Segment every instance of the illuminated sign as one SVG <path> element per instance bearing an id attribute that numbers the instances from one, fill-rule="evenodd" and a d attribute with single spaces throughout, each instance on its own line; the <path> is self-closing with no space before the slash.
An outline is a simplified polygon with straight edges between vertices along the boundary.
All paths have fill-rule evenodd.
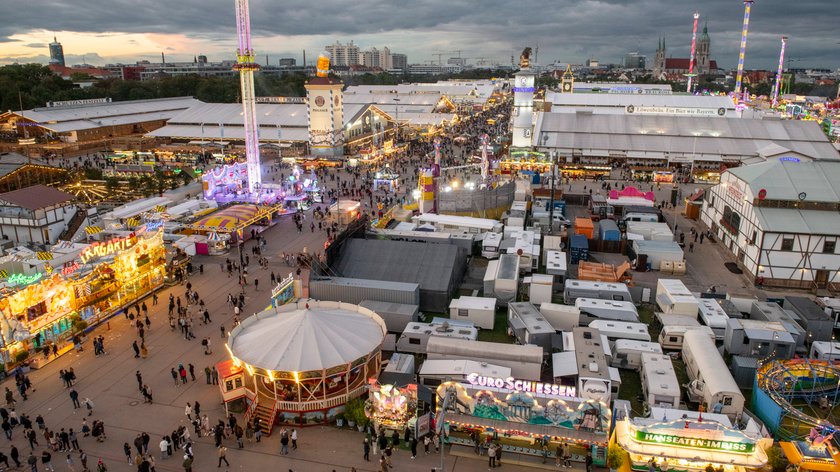
<path id="1" fill-rule="evenodd" d="M 80 266 L 78 263 L 74 262 L 71 264 L 64 266 L 61 271 L 62 275 L 67 275 L 71 274 L 77 270 Z"/>
<path id="2" fill-rule="evenodd" d="M 114 238 L 105 242 L 101 242 L 94 243 L 83 250 L 79 257 L 83 264 L 87 263 L 94 257 L 104 257 L 129 248 L 137 242 L 136 234 L 132 234 L 126 237 L 120 237 Z"/>
<path id="3" fill-rule="evenodd" d="M 534 87 L 513 87 L 513 91 L 516 93 L 532 93 L 536 90 L 535 89 Z"/>
<path id="4" fill-rule="evenodd" d="M 779 161 L 786 162 L 792 162 L 797 163 L 801 162 L 799 158 L 790 156 L 787 156 L 779 158 Z"/>
<path id="5" fill-rule="evenodd" d="M 163 227 L 164 222 L 162 220 L 158 220 L 156 221 L 150 221 L 146 223 L 145 228 L 146 231 L 153 231 Z"/>
<path id="6" fill-rule="evenodd" d="M 505 379 L 487 376 L 483 376 L 477 373 L 470 373 L 467 377 L 467 381 L 472 385 L 484 387 L 491 387 L 519 392 L 527 392 L 539 394 L 563 397 L 575 397 L 576 389 L 572 387 L 526 380 L 522 380 L 509 377 Z"/>
<path id="7" fill-rule="evenodd" d="M 273 307 L 276 307 L 284 305 L 292 301 L 295 295 L 294 288 L 294 275 L 290 273 L 287 278 L 279 281 L 277 285 L 272 291 L 272 295 L 271 302 Z"/>
<path id="8" fill-rule="evenodd" d="M 18 274 L 13 274 L 7 278 L 7 283 L 12 286 L 23 285 L 28 285 L 33 283 L 39 280 L 43 277 L 43 274 L 39 273 L 34 275 Z"/>
<path id="9" fill-rule="evenodd" d="M 754 452 L 755 444 L 738 442 L 724 441 L 715 439 L 699 438 L 694 438 L 665 434 L 659 434 L 646 431 L 636 430 L 635 439 L 640 442 L 663 444 L 686 447 L 743 453 L 750 453 Z"/>

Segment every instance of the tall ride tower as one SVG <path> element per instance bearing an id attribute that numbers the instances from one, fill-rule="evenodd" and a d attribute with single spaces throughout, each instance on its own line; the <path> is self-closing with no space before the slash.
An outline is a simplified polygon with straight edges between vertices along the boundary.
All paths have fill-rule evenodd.
<path id="1" fill-rule="evenodd" d="M 739 55 L 737 70 L 736 82 L 734 92 L 736 104 L 740 98 L 744 66 L 744 62 L 750 15 L 751 7 L 755 0 L 743 0 L 744 6 L 745 6 L 743 24 Z"/>
<path id="2" fill-rule="evenodd" d="M 696 10 L 693 14 L 694 23 L 693 21 L 693 29 L 691 47 L 691 51 L 689 61 L 689 71 L 687 75 L 688 78 L 687 83 L 687 93 L 692 93 L 692 83 L 693 79 L 697 74 L 694 73 L 694 68 L 696 60 L 695 58 L 696 44 L 696 37 L 697 27 L 700 14 Z"/>
<path id="3" fill-rule="evenodd" d="M 254 194 L 259 191 L 261 184 L 261 176 L 257 120 L 256 115 L 256 108 L 253 73 L 261 68 L 255 61 L 255 54 L 251 42 L 249 5 L 247 0 L 235 0 L 238 39 L 237 62 L 233 69 L 239 71 L 244 124 L 244 134 L 249 192 Z"/>
<path id="4" fill-rule="evenodd" d="M 780 91 L 781 84 L 783 71 L 783 64 L 786 44 L 788 37 L 786 36 L 781 36 L 781 47 L 778 66 L 777 71 L 773 92 L 772 107 L 775 108 L 778 102 L 778 98 Z"/>

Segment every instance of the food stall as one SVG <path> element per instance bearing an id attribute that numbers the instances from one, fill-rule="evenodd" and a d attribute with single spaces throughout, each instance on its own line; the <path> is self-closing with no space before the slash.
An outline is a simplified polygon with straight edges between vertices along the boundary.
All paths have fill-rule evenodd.
<path id="1" fill-rule="evenodd" d="M 652 460 L 662 471 L 704 471 L 710 465 L 716 470 L 728 472 L 742 472 L 747 469 L 761 469 L 769 462 L 765 449 L 772 446 L 772 438 L 765 438 L 761 432 L 761 426 L 751 419 L 744 429 L 735 428 L 725 415 L 659 408 L 653 408 L 648 418 L 630 418 L 629 411 L 622 420 L 617 421 L 614 432 L 616 443 L 629 454 L 632 470 L 647 471 Z"/>

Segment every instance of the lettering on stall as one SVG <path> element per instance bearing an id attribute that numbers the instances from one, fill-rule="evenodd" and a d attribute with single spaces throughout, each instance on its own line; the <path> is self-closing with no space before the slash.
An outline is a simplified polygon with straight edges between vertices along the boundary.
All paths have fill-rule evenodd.
<path id="1" fill-rule="evenodd" d="M 564 386 L 555 384 L 516 379 L 512 377 L 502 378 L 483 376 L 477 373 L 470 373 L 467 377 L 467 381 L 473 385 L 485 387 L 491 387 L 519 392 L 529 392 L 546 395 L 562 397 L 575 397 L 576 391 L 575 387 Z"/>
<path id="2" fill-rule="evenodd" d="M 133 246 L 137 241 L 137 236 L 133 233 L 125 237 L 116 237 L 104 242 L 93 243 L 82 251 L 79 257 L 83 264 L 88 263 L 93 257 L 104 257 L 127 249 Z"/>

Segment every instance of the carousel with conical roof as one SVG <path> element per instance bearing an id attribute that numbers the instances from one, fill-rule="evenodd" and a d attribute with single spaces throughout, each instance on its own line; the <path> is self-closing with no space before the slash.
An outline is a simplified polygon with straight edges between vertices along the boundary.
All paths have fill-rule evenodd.
<path id="1" fill-rule="evenodd" d="M 325 301 L 302 300 L 268 309 L 244 320 L 231 331 L 226 346 L 232 358 L 217 365 L 220 375 L 220 387 L 226 406 L 236 400 L 244 401 L 246 421 L 259 417 L 266 433 L 274 424 L 307 425 L 327 423 L 344 410 L 344 404 L 368 391 L 367 378 L 378 375 L 381 365 L 381 348 L 387 330 L 382 317 L 370 310 L 353 304 Z"/>

